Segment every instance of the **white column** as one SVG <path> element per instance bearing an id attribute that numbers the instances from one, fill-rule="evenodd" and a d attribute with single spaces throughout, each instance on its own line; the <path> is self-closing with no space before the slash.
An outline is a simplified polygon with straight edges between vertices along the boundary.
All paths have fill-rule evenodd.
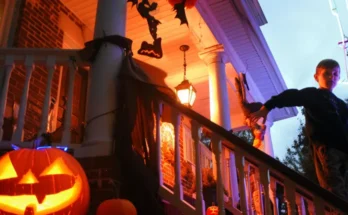
<path id="1" fill-rule="evenodd" d="M 87 122 L 90 122 L 86 128 L 85 140 L 82 148 L 74 154 L 78 157 L 100 156 L 112 154 L 113 124 L 115 119 L 115 115 L 111 113 L 105 114 L 116 109 L 116 77 L 120 70 L 123 57 L 122 50 L 121 48 L 115 45 L 109 43 L 101 46 L 95 61 L 92 65 L 89 83 L 86 117 Z M 95 28 L 94 39 L 100 38 L 106 35 L 116 35 L 125 36 L 126 17 L 127 7 L 126 8 L 127 0 L 98 0 Z"/>
<path id="2" fill-rule="evenodd" d="M 266 129 L 263 142 L 264 146 L 264 152 L 270 156 L 274 157 L 273 144 L 272 145 L 271 132 L 271 128 L 273 124 L 273 122 L 267 120 L 266 123 Z"/>
<path id="3" fill-rule="evenodd" d="M 205 62 L 207 64 L 209 76 L 209 81 L 210 103 L 210 119 L 215 123 L 223 127 L 228 130 L 232 129 L 231 128 L 230 115 L 228 95 L 225 69 L 226 57 L 223 46 L 220 44 L 205 49 L 204 51 L 199 54 L 200 56 Z"/>

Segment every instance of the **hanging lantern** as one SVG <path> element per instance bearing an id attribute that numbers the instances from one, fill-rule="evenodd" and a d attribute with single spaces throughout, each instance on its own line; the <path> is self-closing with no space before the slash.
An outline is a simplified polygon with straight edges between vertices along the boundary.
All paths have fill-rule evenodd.
<path id="1" fill-rule="evenodd" d="M 135 207 L 129 200 L 123 199 L 108 199 L 110 200 L 106 200 L 99 205 L 97 209 L 96 215 L 114 215 L 112 214 L 119 215 L 137 215 L 137 212 Z"/>
<path id="2" fill-rule="evenodd" d="M 189 9 L 195 6 L 195 5 L 197 1 L 198 0 L 186 0 L 185 3 L 185 7 Z M 169 3 L 174 7 L 175 4 L 178 4 L 183 2 L 183 0 L 168 0 Z"/>
<path id="3" fill-rule="evenodd" d="M 196 90 L 193 86 L 186 78 L 186 65 L 187 67 L 186 60 L 186 52 L 189 48 L 189 46 L 187 45 L 182 45 L 180 48 L 180 50 L 184 52 L 184 79 L 179 85 L 175 87 L 175 91 L 178 98 L 181 103 L 181 104 L 185 105 L 189 107 L 192 107 L 194 102 L 196 98 Z"/>
<path id="4" fill-rule="evenodd" d="M 191 83 L 190 84 L 188 80 L 183 80 L 175 89 L 177 95 L 181 103 L 182 104 L 187 106 L 192 107 L 194 102 L 196 98 L 196 90 Z"/>
<path id="5" fill-rule="evenodd" d="M 216 207 L 213 202 L 213 205 L 207 208 L 206 215 L 218 215 L 219 214 L 219 210 L 217 205 Z"/>

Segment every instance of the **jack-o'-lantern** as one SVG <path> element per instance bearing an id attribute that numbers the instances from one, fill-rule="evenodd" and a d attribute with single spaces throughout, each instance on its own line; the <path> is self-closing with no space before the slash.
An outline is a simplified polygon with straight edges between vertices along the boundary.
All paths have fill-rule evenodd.
<path id="1" fill-rule="evenodd" d="M 35 215 L 54 214 L 58 215 L 67 214 L 77 214 L 82 215 L 86 214 L 89 203 L 89 188 L 87 178 L 80 164 L 70 155 L 58 149 L 52 148 L 38 150 L 36 149 L 21 149 L 9 152 L 0 158 L 0 214 L 22 214 L 27 215 L 31 214 Z"/>
<path id="2" fill-rule="evenodd" d="M 197 1 L 198 0 L 186 0 L 185 3 L 185 7 L 189 9 L 195 6 L 195 5 Z M 182 0 L 168 0 L 169 3 L 173 6 L 176 4 L 181 3 L 184 1 Z"/>
<path id="3" fill-rule="evenodd" d="M 129 200 L 123 199 L 108 199 L 110 200 L 106 200 L 99 205 L 97 211 L 96 215 L 109 215 L 113 214 L 118 215 L 137 215 L 137 212 L 135 207 Z"/>
<path id="4" fill-rule="evenodd" d="M 216 207 L 213 203 L 213 205 L 207 208 L 206 215 L 218 215 L 219 214 L 219 210 L 217 205 Z"/>

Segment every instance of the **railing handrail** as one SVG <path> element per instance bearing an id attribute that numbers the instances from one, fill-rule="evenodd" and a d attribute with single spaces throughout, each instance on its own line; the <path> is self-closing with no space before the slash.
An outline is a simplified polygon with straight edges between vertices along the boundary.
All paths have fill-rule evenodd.
<path id="1" fill-rule="evenodd" d="M 289 178 L 293 181 L 298 185 L 310 192 L 315 196 L 319 196 L 325 201 L 331 205 L 343 211 L 348 211 L 348 203 L 334 194 L 322 188 L 308 179 L 291 169 L 286 166 L 279 161 L 269 156 L 260 150 L 255 148 L 238 137 L 230 132 L 189 108 L 179 103 L 175 100 L 161 92 L 157 91 L 154 95 L 155 96 L 162 101 L 177 109 L 178 111 L 195 120 L 200 124 L 204 126 L 210 130 L 216 133 L 226 140 L 234 144 L 249 154 L 257 158 L 262 162 L 269 166 L 283 175 Z M 222 140 L 223 146 L 231 150 L 235 148 L 232 144 Z"/>
<path id="2" fill-rule="evenodd" d="M 0 62 L 5 60 L 5 57 L 11 55 L 14 57 L 14 63 L 21 63 L 25 61 L 26 56 L 33 56 L 33 59 L 36 65 L 41 65 L 39 64 L 45 65 L 47 61 L 47 57 L 50 56 L 54 56 L 56 64 L 61 65 L 65 65 L 67 62 L 67 58 L 72 57 L 75 59 L 79 66 L 87 66 L 91 65 L 88 62 L 81 59 L 78 53 L 81 49 L 70 49 L 48 48 L 0 48 Z"/>

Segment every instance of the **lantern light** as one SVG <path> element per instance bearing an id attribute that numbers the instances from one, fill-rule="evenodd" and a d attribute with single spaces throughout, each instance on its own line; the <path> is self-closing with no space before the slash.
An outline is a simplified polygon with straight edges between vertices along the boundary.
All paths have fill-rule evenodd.
<path id="1" fill-rule="evenodd" d="M 196 98 L 196 90 L 193 86 L 186 78 L 186 65 L 187 67 L 186 60 L 186 51 L 189 50 L 189 46 L 187 45 L 182 45 L 181 47 L 180 45 L 180 50 L 184 52 L 184 65 L 183 63 L 184 69 L 184 79 L 179 85 L 175 87 L 175 91 L 178 98 L 181 103 L 182 104 L 189 107 L 192 107 L 194 102 Z"/>

